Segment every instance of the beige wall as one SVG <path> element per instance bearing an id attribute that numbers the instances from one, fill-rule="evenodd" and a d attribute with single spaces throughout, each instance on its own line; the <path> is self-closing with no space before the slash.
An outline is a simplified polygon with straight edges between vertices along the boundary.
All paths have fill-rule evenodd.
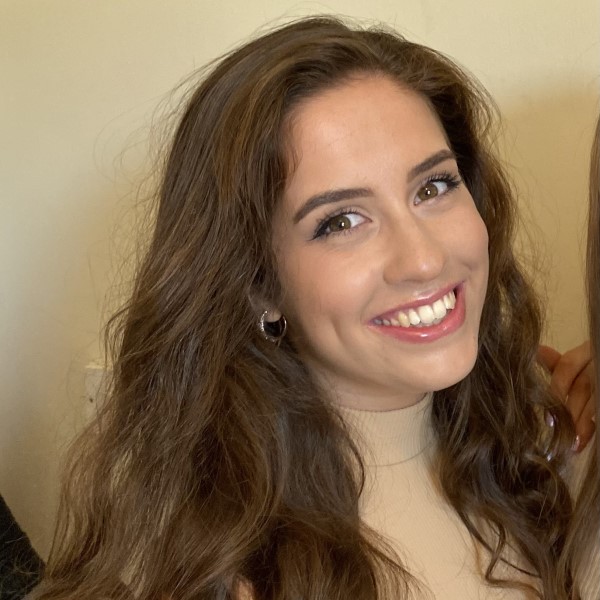
<path id="1" fill-rule="evenodd" d="M 516 177 L 523 201 L 547 255 L 551 332 L 549 336 L 562 350 L 582 339 L 584 306 L 580 249 L 584 224 L 587 156 L 598 99 L 600 16 L 597 0 L 505 0 L 496 3 L 479 0 L 330 0 L 326 3 L 253 0 L 0 0 L 0 206 L 0 267 L 2 275 L 0 299 L 0 489 L 40 550 L 46 552 L 57 498 L 57 464 L 66 444 L 84 417 L 83 366 L 99 355 L 98 333 L 124 244 L 130 236 L 131 211 L 152 109 L 182 77 L 270 21 L 313 12 L 338 12 L 391 23 L 414 40 L 439 48 L 469 68 L 494 94 L 506 119 L 503 146 Z"/>

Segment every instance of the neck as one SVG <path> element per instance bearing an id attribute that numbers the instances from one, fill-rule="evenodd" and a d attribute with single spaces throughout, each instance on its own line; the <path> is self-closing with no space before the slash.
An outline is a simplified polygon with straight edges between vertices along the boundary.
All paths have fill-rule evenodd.
<path id="1" fill-rule="evenodd" d="M 366 386 L 363 388 L 354 386 L 350 389 L 339 384 L 334 386 L 330 384 L 326 389 L 334 390 L 332 399 L 337 405 L 348 408 L 358 410 L 384 412 L 407 408 L 418 404 L 428 394 L 421 392 L 413 392 L 384 389 L 375 389 Z"/>
<path id="2" fill-rule="evenodd" d="M 431 423 L 431 410 L 433 393 L 425 395 L 420 402 L 412 406 L 388 412 L 358 409 L 340 406 L 340 413 L 346 422 L 354 432 L 354 436 L 360 447 L 365 464 L 382 466 L 394 464 L 408 460 L 422 453 L 424 449 L 430 447 L 435 437 Z"/>

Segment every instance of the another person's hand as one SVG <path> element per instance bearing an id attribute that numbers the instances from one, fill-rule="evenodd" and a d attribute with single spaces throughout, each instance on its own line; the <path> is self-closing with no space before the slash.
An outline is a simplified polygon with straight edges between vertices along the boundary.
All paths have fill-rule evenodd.
<path id="1" fill-rule="evenodd" d="M 596 398 L 594 366 L 592 359 L 589 341 L 588 341 L 562 354 L 548 346 L 540 346 L 538 353 L 538 358 L 551 374 L 551 391 L 565 404 L 571 415 L 575 426 L 576 436 L 573 445 L 573 450 L 580 453 L 593 436 L 595 429 L 595 404 Z"/>

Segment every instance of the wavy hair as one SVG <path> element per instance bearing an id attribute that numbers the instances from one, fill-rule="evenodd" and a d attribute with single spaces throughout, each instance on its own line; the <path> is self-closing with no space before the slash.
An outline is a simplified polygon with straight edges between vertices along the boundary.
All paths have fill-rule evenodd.
<path id="1" fill-rule="evenodd" d="M 577 487 L 575 491 L 577 495 L 574 511 L 572 525 L 569 531 L 557 573 L 558 578 L 564 580 L 569 570 L 574 573 L 572 595 L 575 600 L 592 596 L 592 589 L 599 593 L 600 587 L 592 572 L 586 569 L 594 552 L 598 553 L 598 535 L 600 528 L 600 476 L 598 471 L 600 447 L 597 430 L 592 442 L 593 447 L 589 449 L 590 455 L 586 470 L 576 478 Z M 589 326 L 592 355 L 596 362 L 595 382 L 596 396 L 596 423 L 600 414 L 600 313 L 599 309 L 600 299 L 600 117 L 596 125 L 590 161 L 588 226 L 587 249 L 587 286 Z"/>
<path id="2" fill-rule="evenodd" d="M 171 597 L 175 600 L 239 598 L 244 588 L 256 599 L 368 600 L 409 597 L 419 586 L 384 541 L 360 522 L 359 503 L 365 477 L 361 458 L 338 413 L 316 387 L 295 348 L 286 340 L 278 347 L 261 338 L 249 296 L 276 297 L 280 293 L 271 242 L 271 218 L 290 170 L 285 158 L 290 111 L 307 99 L 358 74 L 381 74 L 420 94 L 438 115 L 458 162 L 458 166 L 489 232 L 490 272 L 476 367 L 466 379 L 433 397 L 433 420 L 438 442 L 438 476 L 444 494 L 473 536 L 490 551 L 485 579 L 497 586 L 528 587 L 522 582 L 500 578 L 497 568 L 511 546 L 519 552 L 520 567 L 539 578 L 537 594 L 547 600 L 562 600 L 567 596 L 553 575 L 571 514 L 569 494 L 557 471 L 572 435 L 564 409 L 551 398 L 535 360 L 542 319 L 534 295 L 513 254 L 514 197 L 492 149 L 494 110 L 490 98 L 466 73 L 442 55 L 387 30 L 353 28 L 331 17 L 312 17 L 278 28 L 226 55 L 215 64 L 188 100 L 164 166 L 152 241 L 137 274 L 133 296 L 113 321 L 109 333 L 113 367 L 112 387 L 101 417 L 74 448 L 61 503 L 59 524 L 44 581 L 34 596 L 36 600 L 134 597 L 141 600 Z M 556 413 L 556 426 L 549 450 L 543 411 Z"/>

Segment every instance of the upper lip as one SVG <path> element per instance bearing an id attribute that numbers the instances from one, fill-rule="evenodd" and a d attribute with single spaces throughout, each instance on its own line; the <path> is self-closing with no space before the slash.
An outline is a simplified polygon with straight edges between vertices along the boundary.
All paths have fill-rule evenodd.
<path id="1" fill-rule="evenodd" d="M 412 308 L 415 308 L 427 304 L 431 304 L 457 288 L 462 284 L 460 283 L 454 283 L 439 289 L 428 295 L 424 295 L 412 301 L 398 306 L 375 317 L 377 319 L 385 319 L 394 318 L 399 311 L 406 311 Z"/>

